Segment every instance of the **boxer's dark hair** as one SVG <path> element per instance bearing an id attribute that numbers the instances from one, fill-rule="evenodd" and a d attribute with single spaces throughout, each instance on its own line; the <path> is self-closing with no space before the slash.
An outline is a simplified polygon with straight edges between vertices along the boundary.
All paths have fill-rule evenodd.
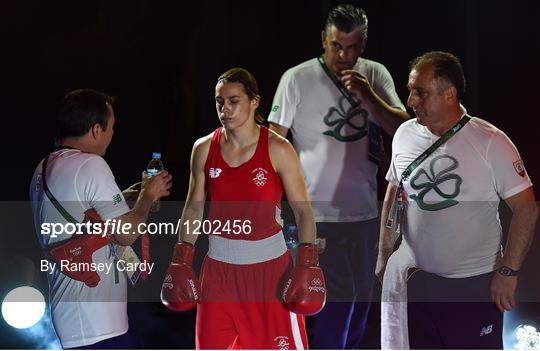
<path id="1" fill-rule="evenodd" d="M 261 99 L 260 98 L 258 87 L 258 85 L 254 77 L 250 72 L 245 69 L 241 68 L 232 68 L 221 75 L 218 79 L 218 83 L 232 83 L 234 82 L 242 84 L 247 95 L 250 100 L 257 98 Z M 262 124 L 266 121 L 259 112 L 255 110 L 255 120 L 258 124 Z"/>

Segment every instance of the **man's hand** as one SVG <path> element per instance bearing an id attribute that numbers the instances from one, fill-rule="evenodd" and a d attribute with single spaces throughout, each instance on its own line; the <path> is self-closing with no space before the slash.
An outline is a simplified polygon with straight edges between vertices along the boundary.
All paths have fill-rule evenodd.
<path id="1" fill-rule="evenodd" d="M 152 201 L 156 201 L 162 197 L 167 196 L 170 194 L 169 190 L 172 186 L 171 180 L 172 176 L 166 171 L 161 171 L 156 175 L 144 181 L 144 187 L 140 195 L 143 196 L 148 196 Z"/>
<path id="2" fill-rule="evenodd" d="M 367 100 L 373 96 L 374 92 L 369 82 L 365 76 L 358 72 L 354 70 L 345 70 L 341 72 L 341 80 L 345 87 L 358 98 L 363 101 Z"/>
<path id="3" fill-rule="evenodd" d="M 535 201 L 535 197 L 532 186 L 504 200 L 512 211 L 512 216 L 509 229 L 507 242 L 501 264 L 512 269 L 517 270 L 521 267 L 531 244 L 533 238 L 535 225 L 538 217 L 538 207 Z M 515 294 L 518 279 L 517 276 L 505 276 L 497 272 L 492 279 L 490 287 L 493 300 L 501 312 L 508 311 L 516 307 Z"/>
<path id="4" fill-rule="evenodd" d="M 141 190 L 141 186 L 142 182 L 137 182 L 132 185 L 128 188 L 122 191 L 124 198 L 130 209 L 134 206 L 139 195 Z"/>
<path id="5" fill-rule="evenodd" d="M 384 130 L 385 133 L 392 136 L 403 121 L 409 119 L 407 112 L 398 107 L 390 106 L 388 102 L 381 98 L 373 88 L 365 76 L 358 72 L 353 70 L 343 70 L 340 78 L 346 89 L 350 91 L 356 98 L 363 108 L 369 111 L 369 118 Z"/>
<path id="6" fill-rule="evenodd" d="M 517 276 L 504 276 L 498 273 L 495 273 L 492 279 L 490 288 L 491 292 L 492 299 L 495 303 L 501 312 L 509 311 L 516 308 L 515 293 L 517 286 Z"/>

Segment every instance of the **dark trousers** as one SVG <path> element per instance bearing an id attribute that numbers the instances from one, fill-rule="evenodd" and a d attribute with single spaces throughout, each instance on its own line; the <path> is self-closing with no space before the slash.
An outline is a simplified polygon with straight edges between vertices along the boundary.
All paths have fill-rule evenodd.
<path id="1" fill-rule="evenodd" d="M 72 350 L 79 349 L 97 350 L 118 349 L 144 349 L 143 344 L 139 335 L 130 327 L 127 332 L 121 335 L 107 339 L 101 341 L 90 345 L 80 346 L 82 347 L 71 348 Z"/>
<path id="2" fill-rule="evenodd" d="M 379 219 L 374 219 L 362 222 L 340 223 L 317 223 L 318 236 L 326 239 L 326 246 L 324 251 L 320 256 L 320 265 L 324 271 L 327 290 L 327 303 L 321 312 L 314 316 L 314 348 L 323 349 L 352 349 L 357 347 L 364 334 L 371 301 L 374 278 L 374 273 L 377 254 Z"/>
<path id="3" fill-rule="evenodd" d="M 422 271 L 415 271 L 407 282 L 408 298 L 408 320 L 409 342 L 411 349 L 502 349 L 503 313 L 499 311 L 491 299 L 490 288 L 491 279 L 494 273 L 489 273 L 467 278 L 446 278 Z"/>

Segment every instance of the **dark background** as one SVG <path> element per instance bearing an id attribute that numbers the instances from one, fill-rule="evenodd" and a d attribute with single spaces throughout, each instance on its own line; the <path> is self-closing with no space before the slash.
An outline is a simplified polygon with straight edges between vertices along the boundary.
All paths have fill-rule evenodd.
<path id="1" fill-rule="evenodd" d="M 3 206 L 0 234 L 3 238 L 0 254 L 25 254 L 38 250 L 27 205 L 28 186 L 36 165 L 52 148 L 53 132 L 52 118 L 56 104 L 67 91 L 85 87 L 103 91 L 117 98 L 115 135 L 106 157 L 119 185 L 123 188 L 138 180 L 153 151 L 162 151 L 165 166 L 175 177 L 171 200 L 182 201 L 186 194 L 191 146 L 196 139 L 213 131 L 218 125 L 213 99 L 213 91 L 217 77 L 231 67 L 239 66 L 248 69 L 257 78 L 262 99 L 260 110 L 263 116 L 268 115 L 273 95 L 284 70 L 322 53 L 320 35 L 327 12 L 338 1 L 223 1 L 77 0 L 1 0 L 0 5 L 0 109 L 2 116 L 0 135 L 3 147 L 2 188 L 0 200 Z M 540 15 L 540 1 L 483 1 L 477 0 L 419 1 L 350 1 L 366 10 L 369 20 L 369 42 L 364 56 L 383 63 L 392 74 L 399 94 L 404 104 L 407 97 L 408 62 L 417 55 L 430 50 L 451 51 L 462 59 L 467 79 L 467 92 L 463 102 L 470 114 L 486 119 L 507 133 L 519 149 L 533 183 L 540 179 L 538 101 L 540 94 L 540 31 L 537 26 Z M 159 307 L 139 307 L 132 310 L 144 317 L 159 315 L 155 323 L 162 323 L 169 315 Z M 534 281 L 538 276 L 531 267 L 538 267 L 540 250 L 536 242 L 526 264 Z M 1 338 L 0 347 L 36 347 L 11 337 Z M 164 338 L 152 337 L 154 347 L 168 346 Z M 6 237 L 17 233 L 16 244 L 8 247 Z M 176 345 L 190 347 L 192 340 L 185 339 Z M 9 210 L 21 206 L 22 212 L 12 216 Z M 169 320 L 193 318 L 172 316 Z M 534 292 L 530 299 L 538 301 Z"/>

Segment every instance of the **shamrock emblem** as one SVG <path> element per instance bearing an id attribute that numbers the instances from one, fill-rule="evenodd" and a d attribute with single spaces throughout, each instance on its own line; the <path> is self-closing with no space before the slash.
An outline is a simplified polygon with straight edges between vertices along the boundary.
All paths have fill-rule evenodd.
<path id="1" fill-rule="evenodd" d="M 411 180 L 410 185 L 415 190 L 421 190 L 416 194 L 410 195 L 410 198 L 413 199 L 422 210 L 435 211 L 447 208 L 459 203 L 454 199 L 460 192 L 460 187 L 462 183 L 462 178 L 458 175 L 450 172 L 456 169 L 459 164 L 455 158 L 447 155 L 436 156 L 430 163 L 429 168 L 430 175 L 424 169 L 420 169 Z M 432 202 L 428 203 L 424 202 L 424 196 L 433 191 L 443 199 L 441 202 Z M 450 188 L 454 190 L 450 192 L 446 190 Z M 444 190 L 440 188 L 444 185 Z M 420 178 L 427 179 L 423 181 Z"/>
<path id="2" fill-rule="evenodd" d="M 343 106 L 346 100 L 345 97 L 341 97 L 338 103 L 338 108 L 332 107 L 329 109 L 323 120 L 328 127 L 332 127 L 332 129 L 324 132 L 324 135 L 332 136 L 339 141 L 345 142 L 356 141 L 367 135 L 367 124 L 368 112 L 360 106 L 356 108 L 351 107 L 347 108 Z"/>

